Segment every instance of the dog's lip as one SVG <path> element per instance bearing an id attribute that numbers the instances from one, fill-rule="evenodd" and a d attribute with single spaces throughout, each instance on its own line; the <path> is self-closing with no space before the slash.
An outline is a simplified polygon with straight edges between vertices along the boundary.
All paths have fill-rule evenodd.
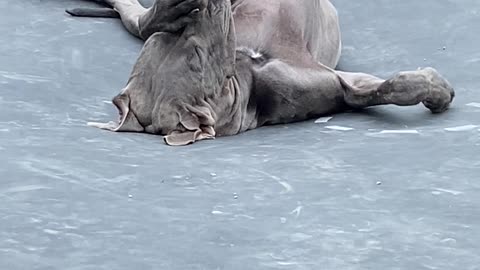
<path id="1" fill-rule="evenodd" d="M 124 123 L 127 117 L 129 110 L 129 108 L 124 106 L 124 103 L 123 106 L 119 103 L 118 102 L 116 99 L 113 99 L 112 103 L 117 109 L 119 117 L 118 118 L 117 129 L 121 127 Z"/>

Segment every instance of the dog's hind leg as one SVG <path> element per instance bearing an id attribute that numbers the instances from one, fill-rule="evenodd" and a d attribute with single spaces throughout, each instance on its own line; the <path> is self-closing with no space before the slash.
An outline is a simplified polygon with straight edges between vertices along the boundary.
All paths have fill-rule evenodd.
<path id="1" fill-rule="evenodd" d="M 363 108 L 371 106 L 392 104 L 400 106 L 410 106 L 422 103 L 434 113 L 440 113 L 446 111 L 449 107 L 454 98 L 455 94 L 454 90 L 447 80 L 442 77 L 434 68 L 426 68 L 421 70 L 404 72 L 400 72 L 387 81 L 368 74 L 360 73 L 354 73 L 335 71 L 340 78 L 345 89 L 344 99 L 347 104 L 354 108 Z"/>

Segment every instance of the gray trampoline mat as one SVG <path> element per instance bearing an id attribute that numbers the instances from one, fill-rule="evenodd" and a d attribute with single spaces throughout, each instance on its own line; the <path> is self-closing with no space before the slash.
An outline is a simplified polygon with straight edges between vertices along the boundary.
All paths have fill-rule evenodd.
<path id="1" fill-rule="evenodd" d="M 85 126 L 87 121 L 113 120 L 116 113 L 109 101 L 125 84 L 142 44 L 126 32 L 118 20 L 73 18 L 64 13 L 66 7 L 93 6 L 81 1 L 29 0 L 1 0 L 0 5 L 0 183 L 0 270 L 39 269 L 84 270 L 163 269 L 174 270 L 339 269 L 451 269 L 480 270 L 480 155 L 480 123 L 480 38 L 475 32 L 480 26 L 478 1 L 392 0 L 360 1 L 335 0 L 341 19 L 344 48 L 339 69 L 366 72 L 385 78 L 398 71 L 433 65 L 456 87 L 457 97 L 450 112 L 433 116 L 422 106 L 403 108 L 388 106 L 369 109 L 362 112 L 335 115 L 328 123 L 305 122 L 282 126 L 265 127 L 236 136 L 217 139 L 179 148 L 167 147 L 159 136 L 105 132 Z M 416 129 L 417 134 L 387 134 L 382 130 Z M 349 131 L 331 130 L 325 126 L 350 127 Z"/>

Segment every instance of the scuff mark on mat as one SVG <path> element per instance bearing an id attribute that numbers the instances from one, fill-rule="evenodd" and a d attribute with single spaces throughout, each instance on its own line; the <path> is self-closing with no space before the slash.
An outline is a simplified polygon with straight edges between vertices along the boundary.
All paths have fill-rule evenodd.
<path id="1" fill-rule="evenodd" d="M 259 170 L 254 169 L 254 171 L 255 171 L 269 177 L 274 180 L 284 188 L 284 190 L 279 194 L 285 194 L 293 192 L 293 187 L 287 182 L 276 176 L 266 172 Z"/>
<path id="2" fill-rule="evenodd" d="M 480 108 L 480 103 L 478 102 L 474 102 L 466 104 L 466 106 L 478 108 Z"/>
<path id="3" fill-rule="evenodd" d="M 334 118 L 332 117 L 320 117 L 322 118 L 318 118 L 314 123 L 316 124 L 327 123 L 332 119 Z"/>
<path id="4" fill-rule="evenodd" d="M 336 126 L 326 126 L 325 128 L 338 131 L 351 131 L 355 129 L 350 127 Z"/>
<path id="5" fill-rule="evenodd" d="M 462 126 L 459 126 L 455 127 L 445 128 L 446 131 L 453 132 L 469 131 L 473 130 L 479 126 L 476 125 L 466 125 Z"/>
<path id="6" fill-rule="evenodd" d="M 456 196 L 463 194 L 463 192 L 454 190 L 439 188 L 434 188 L 434 191 L 431 193 L 435 195 L 441 195 L 439 194 L 445 193 L 450 194 Z"/>
<path id="7" fill-rule="evenodd" d="M 290 212 L 290 214 L 295 215 L 296 219 L 297 218 L 300 216 L 303 209 L 303 207 L 300 203 L 295 209 Z"/>
<path id="8" fill-rule="evenodd" d="M 3 78 L 19 81 L 23 81 L 28 83 L 32 83 L 49 82 L 52 81 L 46 77 L 39 76 L 27 74 L 23 74 L 12 72 L 0 71 L 0 76 L 5 77 Z"/>
<path id="9" fill-rule="evenodd" d="M 380 132 L 378 133 L 380 134 L 419 134 L 421 133 L 417 130 L 384 130 Z"/>
<path id="10" fill-rule="evenodd" d="M 34 191 L 49 189 L 53 189 L 51 187 L 39 185 L 25 185 L 23 186 L 19 186 L 10 188 L 4 191 L 3 193 L 18 193 Z"/>

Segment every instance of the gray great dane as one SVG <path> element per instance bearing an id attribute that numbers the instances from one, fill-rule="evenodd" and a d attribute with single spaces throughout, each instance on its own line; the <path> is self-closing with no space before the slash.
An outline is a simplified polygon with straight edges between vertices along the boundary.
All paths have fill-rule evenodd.
<path id="1" fill-rule="evenodd" d="M 89 0 L 103 4 L 106 8 L 92 9 L 83 8 L 67 10 L 70 15 L 96 17 L 120 17 L 127 31 L 146 42 L 125 87 L 112 101 L 120 113 L 119 121 L 104 123 L 90 123 L 90 125 L 111 131 L 138 132 L 162 135 L 168 145 L 186 145 L 205 139 L 233 135 L 266 125 L 291 123 L 351 109 L 388 104 L 407 106 L 422 103 L 434 113 L 441 113 L 447 110 L 454 97 L 454 91 L 448 82 L 433 68 L 401 72 L 386 80 L 367 74 L 335 71 L 341 52 L 341 37 L 337 12 L 329 0 L 157 0 L 147 9 L 136 0 Z"/>

